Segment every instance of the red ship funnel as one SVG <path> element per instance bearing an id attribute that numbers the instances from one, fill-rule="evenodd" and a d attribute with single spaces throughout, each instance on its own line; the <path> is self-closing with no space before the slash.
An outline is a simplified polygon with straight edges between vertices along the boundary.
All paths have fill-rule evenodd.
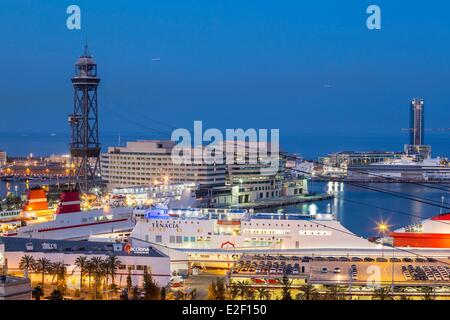
<path id="1" fill-rule="evenodd" d="M 27 195 L 27 200 L 22 209 L 27 212 L 27 211 L 31 211 L 48 210 L 48 206 L 46 194 L 45 190 L 39 187 L 40 188 L 35 188 L 28 190 Z"/>
<path id="2" fill-rule="evenodd" d="M 79 212 L 81 211 L 80 204 L 80 196 L 78 191 L 63 191 L 60 196 L 60 202 L 56 212 L 56 214 L 63 214 L 70 213 Z"/>

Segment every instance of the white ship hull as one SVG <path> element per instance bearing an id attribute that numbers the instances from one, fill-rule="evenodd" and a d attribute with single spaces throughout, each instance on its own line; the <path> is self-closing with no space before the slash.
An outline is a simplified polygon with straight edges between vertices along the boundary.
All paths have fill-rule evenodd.
<path id="1" fill-rule="evenodd" d="M 146 218 L 138 219 L 131 235 L 132 238 L 141 240 L 172 249 L 188 252 L 226 251 L 231 252 L 261 252 L 324 248 L 361 249 L 375 249 L 379 246 L 363 238 L 357 236 L 343 226 L 337 221 L 332 219 L 332 215 L 317 215 L 315 219 L 308 218 L 296 219 L 283 219 L 275 214 L 271 216 L 254 218 L 250 216 L 242 217 L 235 215 L 231 217 L 198 217 L 194 216 L 181 218 L 180 217 Z"/>
<path id="2" fill-rule="evenodd" d="M 36 223 L 21 227 L 14 231 L 4 234 L 4 236 L 27 237 L 45 239 L 63 239 L 68 240 L 83 239 L 87 239 L 92 235 L 128 230 L 132 229 L 134 225 L 132 218 L 132 208 L 115 208 L 110 211 L 105 211 L 102 209 L 83 212 L 78 212 L 67 214 L 55 215 L 55 220 L 41 223 Z"/>

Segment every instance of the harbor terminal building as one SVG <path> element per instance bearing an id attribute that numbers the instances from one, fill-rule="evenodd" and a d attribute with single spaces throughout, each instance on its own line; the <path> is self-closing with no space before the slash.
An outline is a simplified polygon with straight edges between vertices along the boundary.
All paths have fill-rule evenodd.
<path id="1" fill-rule="evenodd" d="M 127 277 L 130 272 L 133 285 L 141 285 L 143 281 L 143 275 L 145 270 L 151 274 L 156 283 L 160 286 L 165 286 L 169 283 L 171 274 L 170 269 L 170 261 L 169 257 L 150 245 L 140 246 L 134 246 L 124 243 L 98 242 L 90 241 L 75 241 L 6 237 L 0 237 L 0 254 L 7 268 L 9 274 L 14 276 L 23 275 L 24 271 L 19 268 L 21 258 L 25 255 L 31 256 L 36 260 L 44 257 L 50 260 L 52 263 L 59 262 L 63 263 L 67 269 L 67 286 L 74 288 L 78 288 L 80 284 L 80 271 L 75 262 L 78 257 L 83 256 L 89 258 L 98 257 L 105 259 L 113 255 L 117 257 L 120 263 L 115 280 L 116 284 L 122 287 L 127 286 Z M 41 277 L 41 273 L 29 270 L 29 278 L 36 277 L 36 280 Z M 45 281 L 51 281 L 51 277 L 49 274 Z"/>

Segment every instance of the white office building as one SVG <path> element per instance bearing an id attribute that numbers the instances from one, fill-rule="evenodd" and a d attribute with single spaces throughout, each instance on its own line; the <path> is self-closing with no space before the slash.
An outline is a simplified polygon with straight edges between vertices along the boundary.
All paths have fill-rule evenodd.
<path id="1" fill-rule="evenodd" d="M 107 153 L 103 153 L 101 159 L 101 168 L 103 180 L 107 183 L 108 190 L 130 186 L 147 186 L 152 184 L 163 183 L 173 184 L 182 183 L 194 183 L 200 185 L 207 186 L 224 185 L 226 170 L 225 164 L 219 164 L 193 163 L 187 164 L 183 163 L 177 164 L 172 161 L 172 152 L 175 142 L 159 140 L 146 140 L 140 141 L 127 142 L 126 147 L 109 147 Z"/>

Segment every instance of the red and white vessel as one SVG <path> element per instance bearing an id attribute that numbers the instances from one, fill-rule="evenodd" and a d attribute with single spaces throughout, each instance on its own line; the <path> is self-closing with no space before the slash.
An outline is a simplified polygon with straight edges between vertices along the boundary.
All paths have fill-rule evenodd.
<path id="1" fill-rule="evenodd" d="M 450 213 L 445 213 L 419 222 L 396 230 L 389 235 L 393 238 L 393 245 L 397 247 L 406 247 L 429 248 L 439 248 L 450 249 Z"/>
<path id="2" fill-rule="evenodd" d="M 35 221 L 27 221 L 27 225 L 16 229 L 5 232 L 2 236 L 28 237 L 33 238 L 56 239 L 87 239 L 90 235 L 123 231 L 132 229 L 134 225 L 133 218 L 133 209 L 128 207 L 111 208 L 107 206 L 95 210 L 82 211 L 80 207 L 80 196 L 78 191 L 63 191 L 60 196 L 60 202 L 58 207 L 51 220 L 43 222 Z"/>

